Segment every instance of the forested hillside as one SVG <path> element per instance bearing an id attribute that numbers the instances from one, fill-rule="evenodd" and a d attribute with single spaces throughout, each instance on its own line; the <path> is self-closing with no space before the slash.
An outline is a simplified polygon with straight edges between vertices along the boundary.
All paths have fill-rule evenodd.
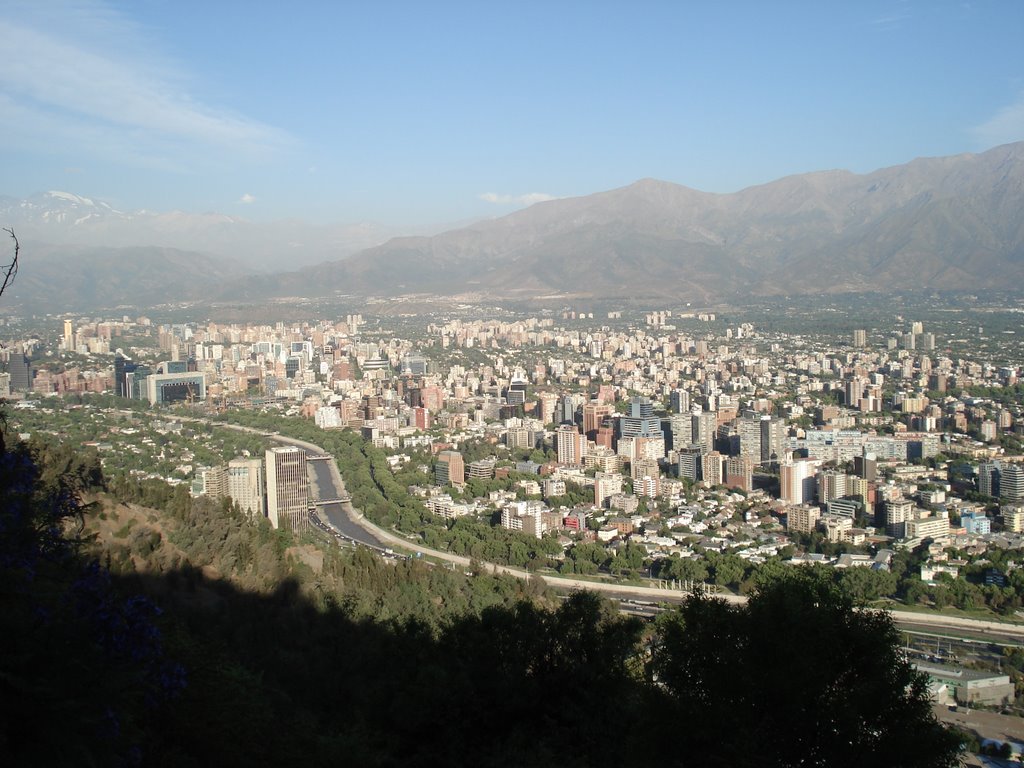
<path id="1" fill-rule="evenodd" d="M 696 597 L 651 625 L 619 616 L 592 594 L 576 594 L 554 606 L 540 583 L 456 573 L 414 562 L 392 565 L 365 552 L 349 553 L 249 522 L 229 506 L 191 500 L 184 491 L 155 483 L 107 489 L 92 457 L 56 446 L 11 444 L 0 453 L 0 582 L 3 586 L 0 625 L 0 759 L 6 765 L 504 765 L 629 766 L 669 760 L 681 765 L 952 766 L 960 743 L 933 719 L 924 685 L 900 655 L 897 632 L 887 614 L 855 614 L 850 597 L 812 571 L 795 571 L 761 587 L 744 608 Z"/>

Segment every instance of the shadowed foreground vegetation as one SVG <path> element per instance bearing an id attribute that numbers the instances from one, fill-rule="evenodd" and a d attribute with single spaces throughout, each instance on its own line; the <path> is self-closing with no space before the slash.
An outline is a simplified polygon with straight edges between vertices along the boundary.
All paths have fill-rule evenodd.
<path id="1" fill-rule="evenodd" d="M 829 580 L 811 571 L 794 570 L 761 587 L 742 608 L 696 597 L 651 625 L 619 616 L 595 595 L 579 593 L 555 605 L 541 584 L 451 573 L 419 563 L 390 565 L 364 552 L 350 554 L 249 523 L 229 507 L 194 501 L 168 488 L 113 489 L 124 502 L 130 494 L 158 511 L 107 538 L 92 534 L 117 502 L 83 511 L 81 493 L 103 490 L 90 460 L 22 443 L 0 451 L 0 761 L 5 765 L 137 765 L 628 766 L 664 763 L 694 766 L 939 766 L 955 764 L 959 743 L 933 719 L 923 680 L 901 659 L 898 634 L 887 614 L 856 614 L 852 600 Z M 323 558 L 319 569 L 307 564 L 317 551 Z"/>

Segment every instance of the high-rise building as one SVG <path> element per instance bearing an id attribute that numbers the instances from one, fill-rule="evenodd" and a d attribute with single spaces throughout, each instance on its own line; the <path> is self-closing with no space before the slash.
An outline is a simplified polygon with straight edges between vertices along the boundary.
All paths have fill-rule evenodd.
<path id="1" fill-rule="evenodd" d="M 753 488 L 753 474 L 754 462 L 750 458 L 742 456 L 733 456 L 726 459 L 725 484 L 731 488 L 738 488 L 745 491 L 751 491 Z"/>
<path id="2" fill-rule="evenodd" d="M 228 480 L 226 467 L 222 465 L 213 467 L 203 467 L 198 469 L 192 484 L 192 496 L 206 496 L 213 500 L 219 500 L 228 495 Z"/>
<path id="3" fill-rule="evenodd" d="M 739 439 L 739 455 L 760 464 L 762 451 L 761 440 L 762 436 L 761 419 L 759 414 L 752 412 L 745 412 L 735 423 L 737 435 Z"/>
<path id="4" fill-rule="evenodd" d="M 32 386 L 32 365 L 30 359 L 26 356 L 22 354 L 12 354 L 9 359 L 8 364 L 8 372 L 10 375 L 10 388 L 12 392 L 26 392 L 31 390 Z"/>
<path id="5" fill-rule="evenodd" d="M 722 485 L 724 481 L 723 461 L 724 457 L 718 451 L 712 451 L 702 456 L 702 474 L 704 482 L 710 486 Z"/>
<path id="6" fill-rule="evenodd" d="M 847 475 L 837 470 L 819 471 L 816 477 L 817 485 L 817 500 L 819 504 L 826 505 L 832 501 L 846 496 L 848 492 L 847 487 Z"/>
<path id="7" fill-rule="evenodd" d="M 978 465 L 977 474 L 978 490 L 982 495 L 994 497 L 1000 496 L 1001 482 L 1001 468 L 998 462 L 984 462 Z"/>
<path id="8" fill-rule="evenodd" d="M 693 443 L 693 415 L 689 412 L 671 414 L 669 420 L 671 439 L 671 446 L 677 449 L 687 446 Z"/>
<path id="9" fill-rule="evenodd" d="M 266 516 L 265 505 L 265 488 L 263 462 L 260 458 L 235 458 L 228 463 L 228 494 L 243 512 L 254 518 L 260 518 Z"/>
<path id="10" fill-rule="evenodd" d="M 821 514 L 820 509 L 814 506 L 800 504 L 786 508 L 786 514 L 787 518 L 786 525 L 788 531 L 804 533 L 810 533 L 814 531 L 820 518 Z"/>
<path id="11" fill-rule="evenodd" d="M 712 411 L 698 411 L 693 413 L 692 418 L 692 442 L 702 446 L 705 453 L 709 452 L 714 449 L 714 442 L 717 430 L 717 414 Z"/>
<path id="12" fill-rule="evenodd" d="M 1024 466 L 1016 463 L 1003 463 L 999 479 L 999 498 L 1003 501 L 1011 503 L 1024 502 Z"/>
<path id="13" fill-rule="evenodd" d="M 561 424 L 555 432 L 557 457 L 558 463 L 570 466 L 582 466 L 586 444 L 586 437 L 578 431 L 573 424 Z"/>
<path id="14" fill-rule="evenodd" d="M 575 423 L 577 404 L 576 399 L 570 394 L 565 394 L 560 398 L 556 415 L 560 423 Z"/>
<path id="15" fill-rule="evenodd" d="M 780 475 L 780 497 L 784 502 L 792 504 L 808 504 L 814 501 L 816 489 L 815 473 L 822 462 L 817 460 L 807 459 L 799 459 L 782 464 Z"/>
<path id="16" fill-rule="evenodd" d="M 854 471 L 857 476 L 870 482 L 874 482 L 877 478 L 877 459 L 875 454 L 867 452 L 859 456 L 854 456 Z"/>
<path id="17" fill-rule="evenodd" d="M 615 494 L 622 493 L 623 485 L 623 478 L 621 474 L 617 473 L 607 473 L 598 471 L 595 476 L 594 493 L 595 491 L 595 505 L 600 508 L 606 508 L 608 499 Z"/>
<path id="18" fill-rule="evenodd" d="M 1012 505 L 1000 506 L 1000 510 L 1005 530 L 1016 533 L 1024 532 L 1024 506 Z"/>
<path id="19" fill-rule="evenodd" d="M 507 405 L 520 407 L 525 405 L 527 391 L 527 380 L 520 376 L 513 376 L 508 386 L 505 391 L 505 397 Z"/>
<path id="20" fill-rule="evenodd" d="M 682 389 L 673 389 L 670 394 L 670 404 L 669 409 L 671 414 L 688 414 L 690 410 L 690 394 L 688 390 Z"/>
<path id="21" fill-rule="evenodd" d="M 63 321 L 63 347 L 65 351 L 71 352 L 75 352 L 75 340 L 72 321 L 69 318 Z"/>
<path id="22" fill-rule="evenodd" d="M 130 397 L 130 385 L 127 380 L 126 376 L 135 372 L 137 365 L 133 362 L 128 360 L 120 354 L 116 354 L 114 361 L 114 385 L 115 393 L 121 397 Z"/>
<path id="23" fill-rule="evenodd" d="M 702 461 L 703 447 L 698 445 L 690 445 L 677 450 L 678 462 L 678 474 L 681 479 L 687 479 L 695 482 L 701 480 L 703 470 Z"/>
<path id="24" fill-rule="evenodd" d="M 785 420 L 772 416 L 761 418 L 761 454 L 760 461 L 762 465 L 776 467 L 785 455 L 785 445 L 787 428 Z"/>
<path id="25" fill-rule="evenodd" d="M 591 440 L 596 440 L 598 430 L 602 425 L 603 420 L 614 412 L 613 405 L 602 403 L 592 401 L 583 405 L 583 433 Z"/>
<path id="26" fill-rule="evenodd" d="M 421 376 L 426 374 L 428 370 L 428 361 L 422 356 L 417 354 L 409 353 L 402 358 L 401 365 L 401 373 L 416 376 Z"/>
<path id="27" fill-rule="evenodd" d="M 858 329 L 853 331 L 853 346 L 858 347 L 866 347 L 866 330 L 862 329 Z"/>
<path id="28" fill-rule="evenodd" d="M 650 399 L 646 397 L 634 397 L 630 404 L 630 414 L 619 419 L 619 435 L 626 438 L 635 437 L 661 437 L 661 419 L 654 415 L 653 405 Z"/>
<path id="29" fill-rule="evenodd" d="M 465 481 L 465 467 L 463 458 L 459 452 L 451 450 L 439 452 L 435 469 L 435 484 L 440 486 L 453 485 L 462 485 Z"/>
<path id="30" fill-rule="evenodd" d="M 555 420 L 556 409 L 559 399 L 556 394 L 549 392 L 543 392 L 538 396 L 538 400 L 540 407 L 540 420 L 546 424 L 554 422 Z"/>
<path id="31" fill-rule="evenodd" d="M 267 515 L 273 527 L 302 531 L 308 526 L 309 504 L 309 492 L 305 452 L 296 446 L 280 446 L 269 448 L 266 452 Z"/>
<path id="32" fill-rule="evenodd" d="M 914 518 L 914 501 L 903 499 L 890 499 L 885 502 L 885 525 L 887 535 L 897 538 L 905 538 L 907 534 L 907 522 Z"/>
<path id="33" fill-rule="evenodd" d="M 146 395 L 151 405 L 175 402 L 195 401 L 204 402 L 206 395 L 206 381 L 204 373 L 191 373 L 186 371 L 180 372 L 151 374 L 146 377 L 145 386 Z"/>

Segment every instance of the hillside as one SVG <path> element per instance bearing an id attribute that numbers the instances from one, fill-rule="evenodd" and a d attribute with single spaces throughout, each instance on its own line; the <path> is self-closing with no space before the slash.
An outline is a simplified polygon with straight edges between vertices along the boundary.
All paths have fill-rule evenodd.
<path id="1" fill-rule="evenodd" d="M 31 242 L 18 233 L 21 244 L 20 267 L 16 281 L 4 295 L 5 304 L 38 311 L 69 311 L 121 306 L 144 307 L 207 298 L 212 286 L 239 279 L 251 273 L 245 265 L 235 260 L 171 248 L 148 246 L 108 248 L 50 245 Z"/>

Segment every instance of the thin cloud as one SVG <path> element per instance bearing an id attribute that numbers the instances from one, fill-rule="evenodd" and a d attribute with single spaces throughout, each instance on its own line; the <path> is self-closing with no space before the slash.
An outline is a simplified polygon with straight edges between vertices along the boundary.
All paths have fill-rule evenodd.
<path id="1" fill-rule="evenodd" d="M 911 17 L 911 13 L 899 13 L 878 17 L 872 20 L 869 24 L 880 27 L 891 28 L 900 26 L 903 22 Z"/>
<path id="2" fill-rule="evenodd" d="M 248 205 L 253 203 L 256 201 L 256 197 L 249 193 L 244 193 L 239 200 L 240 203 Z"/>
<path id="3" fill-rule="evenodd" d="M 85 146 L 90 135 L 102 130 L 120 147 L 121 157 L 144 156 L 151 164 L 186 155 L 188 149 L 201 148 L 247 152 L 267 152 L 287 142 L 287 137 L 276 129 L 197 100 L 185 85 L 186 75 L 147 51 L 138 29 L 104 5 L 85 3 L 64 9 L 77 24 L 27 13 L 23 19 L 0 18 L 0 36 L 5 46 L 5 64 L 0 70 L 0 123 L 9 123 L 12 116 L 17 115 L 22 137 L 28 140 L 36 130 L 42 130 L 44 140 L 58 138 L 75 146 Z"/>
<path id="4" fill-rule="evenodd" d="M 540 193 L 536 192 L 519 195 L 500 194 L 491 192 L 487 192 L 479 195 L 479 199 L 492 204 L 507 205 L 529 206 L 538 203 L 558 199 L 557 197 L 546 193 Z"/>
<path id="5" fill-rule="evenodd" d="M 1021 93 L 1015 102 L 1000 109 L 987 121 L 970 129 L 980 149 L 985 149 L 1003 144 L 1024 140 L 1024 93 Z"/>

